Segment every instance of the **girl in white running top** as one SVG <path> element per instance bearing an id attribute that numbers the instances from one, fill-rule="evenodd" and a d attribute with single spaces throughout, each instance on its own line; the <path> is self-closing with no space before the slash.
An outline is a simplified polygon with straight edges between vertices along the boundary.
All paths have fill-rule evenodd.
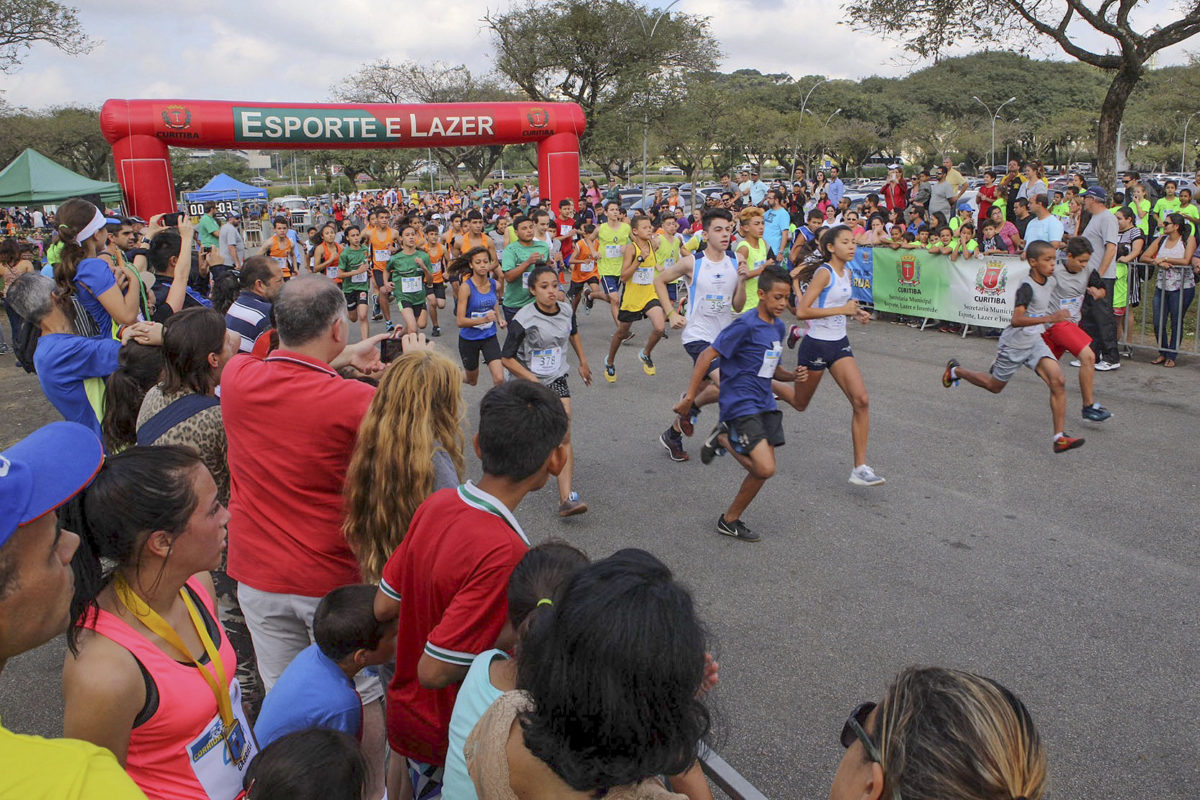
<path id="1" fill-rule="evenodd" d="M 869 425 L 869 397 L 846 334 L 846 318 L 853 317 L 865 325 L 871 317 L 852 297 L 852 276 L 849 264 L 856 251 L 855 237 L 850 228 L 840 225 L 830 229 L 821 237 L 820 248 L 826 261 L 807 265 L 797 275 L 794 288 L 799 299 L 796 310 L 797 317 L 810 323 L 798 349 L 798 364 L 809 368 L 809 379 L 796 385 L 790 402 L 799 412 L 806 409 L 825 371 L 829 371 L 850 402 L 853 410 L 852 429 L 854 466 L 849 483 L 861 486 L 876 486 L 885 483 L 865 462 Z M 794 325 L 788 340 L 789 347 L 794 346 L 799 335 L 799 327 Z"/>

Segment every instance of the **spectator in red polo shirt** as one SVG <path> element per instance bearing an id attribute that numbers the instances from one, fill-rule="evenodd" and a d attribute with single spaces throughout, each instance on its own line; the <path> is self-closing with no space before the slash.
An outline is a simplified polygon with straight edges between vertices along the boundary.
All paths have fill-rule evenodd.
<path id="1" fill-rule="evenodd" d="M 251 635 L 265 691 L 269 691 L 294 657 L 312 643 L 312 620 L 321 598 L 335 588 L 361 582 L 357 561 L 343 537 L 343 485 L 359 426 L 375 392 L 367 383 L 342 378 L 336 370 L 347 365 L 369 374 L 383 369 L 376 346 L 386 333 L 347 347 L 349 328 L 344 298 L 337 286 L 322 276 L 295 277 L 279 293 L 274 304 L 280 348 L 264 359 L 244 354 L 233 357 L 222 375 L 222 414 L 226 428 L 231 491 L 227 573 L 239 583 L 237 596 Z M 378 678 L 360 673 L 355 683 L 364 703 L 363 742 L 369 761 L 377 761 L 381 776 L 383 741 L 382 689 Z"/>
<path id="2" fill-rule="evenodd" d="M 545 386 L 533 382 L 513 381 L 493 387 L 482 400 L 475 449 L 483 464 L 481 481 L 435 492 L 418 509 L 404 539 L 384 568 L 374 611 L 381 623 L 399 617 L 396 670 L 387 690 L 387 731 L 392 753 L 388 771 L 388 797 L 439 797 L 451 716 L 460 683 L 476 655 L 493 647 L 507 648 L 512 642 L 496 641 L 507 619 L 507 585 L 512 571 L 529 547 L 528 539 L 513 514 L 524 496 L 543 487 L 564 465 L 567 451 L 562 443 L 569 421 L 557 396 Z"/>

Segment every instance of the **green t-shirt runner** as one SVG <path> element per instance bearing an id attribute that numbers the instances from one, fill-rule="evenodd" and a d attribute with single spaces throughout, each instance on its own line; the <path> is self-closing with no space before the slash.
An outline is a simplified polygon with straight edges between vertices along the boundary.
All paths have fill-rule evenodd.
<path id="1" fill-rule="evenodd" d="M 206 213 L 201 216 L 196 228 L 200 241 L 201 247 L 219 247 L 219 234 L 220 226 L 217 222 L 214 217 Z"/>
<path id="2" fill-rule="evenodd" d="M 424 304 L 426 299 L 425 283 L 429 277 L 427 273 L 432 267 L 428 254 L 422 250 L 417 250 L 411 254 L 406 254 L 401 251 L 392 255 L 388 262 L 388 270 L 395 287 L 395 291 L 399 300 L 410 307 L 420 306 Z"/>
<path id="3" fill-rule="evenodd" d="M 550 253 L 548 245 L 544 242 L 535 240 L 526 246 L 518 240 L 510 244 L 505 248 L 501 261 L 501 270 L 506 272 L 515 268 L 535 254 L 540 254 L 545 264 L 550 262 Z M 528 289 L 528 277 L 536 263 L 530 265 L 517 280 L 506 281 L 502 305 L 509 308 L 519 309 L 534 301 Z"/>
<path id="4" fill-rule="evenodd" d="M 338 262 L 339 275 L 342 279 L 342 289 L 344 293 L 349 294 L 356 292 L 366 291 L 368 287 L 368 279 L 369 269 L 358 274 L 350 275 L 363 267 L 367 256 L 367 249 L 364 245 L 354 249 L 348 245 L 343 249 Z"/>

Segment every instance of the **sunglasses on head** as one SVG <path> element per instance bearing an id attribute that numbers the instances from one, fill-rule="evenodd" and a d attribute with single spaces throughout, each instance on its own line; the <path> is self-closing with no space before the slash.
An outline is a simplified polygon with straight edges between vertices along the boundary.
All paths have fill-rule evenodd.
<path id="1" fill-rule="evenodd" d="M 866 721 L 877 706 L 875 702 L 864 702 L 854 708 L 844 724 L 840 736 L 840 742 L 843 747 L 848 749 L 856 739 L 861 742 L 870 760 L 883 766 L 882 756 L 878 748 L 871 740 L 865 730 Z M 894 800 L 902 800 L 899 789 L 893 787 L 892 796 Z"/>

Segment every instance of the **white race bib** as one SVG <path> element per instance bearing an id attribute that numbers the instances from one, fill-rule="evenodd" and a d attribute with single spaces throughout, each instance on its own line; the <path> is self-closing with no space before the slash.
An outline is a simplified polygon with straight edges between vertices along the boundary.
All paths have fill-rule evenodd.
<path id="1" fill-rule="evenodd" d="M 436 275 L 442 273 L 442 268 L 440 262 L 432 265 L 430 270 L 431 274 Z"/>
<path id="2" fill-rule="evenodd" d="M 758 373 L 758 377 L 763 378 L 773 378 L 782 354 L 781 342 L 775 341 L 770 349 L 764 353 L 762 364 Z"/>
<path id="3" fill-rule="evenodd" d="M 640 267 L 635 270 L 633 277 L 633 283 L 639 285 L 649 285 L 653 283 L 654 271 L 654 267 Z"/>
<path id="4" fill-rule="evenodd" d="M 326 273 L 329 278 L 334 279 L 339 278 L 338 271 L 338 266 L 334 266 L 327 268 Z"/>
<path id="5" fill-rule="evenodd" d="M 481 319 L 487 316 L 490 311 L 474 311 L 470 313 L 470 319 Z M 475 330 L 483 332 L 493 331 L 495 327 L 495 322 L 491 322 L 486 325 L 480 326 L 476 326 Z"/>
<path id="6" fill-rule="evenodd" d="M 249 733 L 251 729 L 242 707 L 240 685 L 235 678 L 230 685 L 230 692 L 234 717 L 234 726 L 228 737 L 229 747 L 221 735 L 224 725 L 218 713 L 202 733 L 186 745 L 187 756 L 197 780 L 209 797 L 234 797 L 241 793 L 244 773 L 256 751 L 255 741 Z"/>
<path id="7" fill-rule="evenodd" d="M 666 270 L 674 266 L 678 261 L 674 258 L 668 258 L 663 261 L 662 269 Z"/>
<path id="8" fill-rule="evenodd" d="M 367 283 L 367 272 L 363 272 L 343 279 L 344 283 L 347 283 L 352 286 L 361 287 L 365 290 Z"/>
<path id="9" fill-rule="evenodd" d="M 720 313 L 725 311 L 730 305 L 730 299 L 723 294 L 715 293 L 709 293 L 700 298 L 700 307 L 710 313 Z"/>
<path id="10" fill-rule="evenodd" d="M 374 252 L 374 260 L 377 262 L 387 262 L 390 258 L 391 254 L 389 250 L 375 249 Z"/>
<path id="11" fill-rule="evenodd" d="M 563 355 L 562 348 L 556 347 L 532 350 L 530 357 L 530 370 L 536 375 L 549 377 L 558 375 L 561 369 Z"/>
<path id="12" fill-rule="evenodd" d="M 1076 318 L 1080 316 L 1081 311 L 1082 297 L 1077 297 L 1073 298 L 1060 299 L 1060 308 L 1067 310 L 1071 314 L 1072 318 Z"/>
<path id="13" fill-rule="evenodd" d="M 763 268 L 765 264 L 765 259 L 754 261 L 751 267 L 752 270 L 758 270 Z"/>
<path id="14" fill-rule="evenodd" d="M 419 276 L 406 276 L 401 278 L 401 292 L 406 294 L 415 293 L 422 291 L 424 286 L 423 279 Z"/>
<path id="15" fill-rule="evenodd" d="M 573 226 L 569 225 L 559 225 L 559 236 L 565 236 L 570 235 L 574 230 Z"/>
<path id="16" fill-rule="evenodd" d="M 596 267 L 595 261 L 587 261 L 582 263 L 579 267 L 579 271 L 582 273 L 590 273 L 594 271 Z"/>
<path id="17" fill-rule="evenodd" d="M 605 258 L 613 259 L 614 258 L 620 258 L 622 255 L 622 246 L 617 244 L 605 245 Z"/>
<path id="18" fill-rule="evenodd" d="M 529 291 L 529 285 L 532 268 L 530 268 L 521 274 L 521 284 L 526 291 Z"/>

